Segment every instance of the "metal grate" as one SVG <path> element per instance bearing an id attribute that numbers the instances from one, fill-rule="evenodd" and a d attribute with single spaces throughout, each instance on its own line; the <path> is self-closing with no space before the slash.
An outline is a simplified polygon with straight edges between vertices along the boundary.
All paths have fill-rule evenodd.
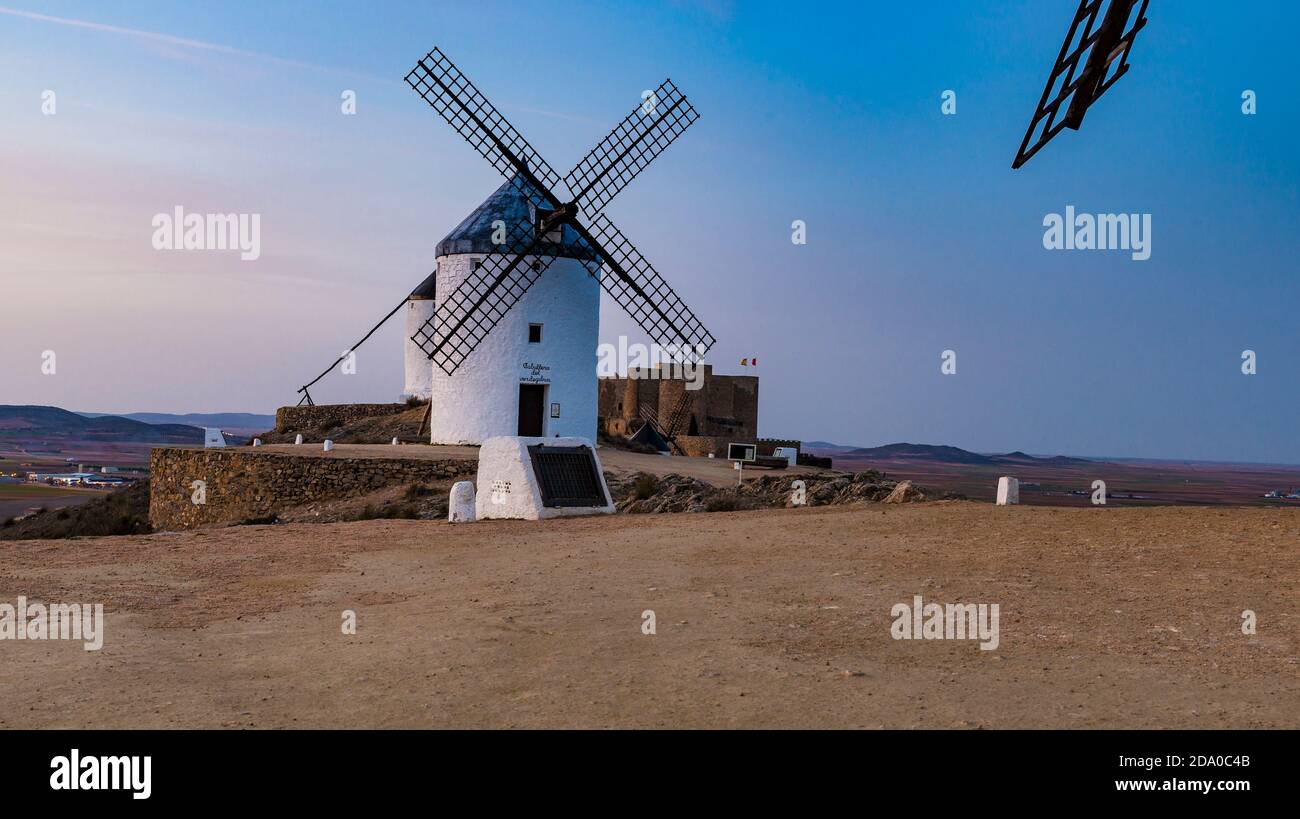
<path id="1" fill-rule="evenodd" d="M 534 472 L 538 480 L 543 506 L 550 507 L 601 507 L 609 504 L 591 449 L 584 446 L 572 447 L 536 445 L 528 447 Z"/>
<path id="2" fill-rule="evenodd" d="M 660 153 L 676 140 L 699 116 L 687 99 L 670 80 L 666 80 L 654 93 L 652 98 L 636 108 L 576 165 L 564 179 L 575 200 L 589 214 L 598 213 Z"/>
<path id="3" fill-rule="evenodd" d="M 1099 26 L 1094 30 L 1104 0 L 1080 0 L 1079 6 L 1012 167 L 1018 169 L 1064 128 L 1078 129 L 1088 108 L 1128 70 L 1128 57 L 1136 35 L 1147 24 L 1145 13 L 1149 0 L 1141 0 L 1135 19 L 1132 13 L 1139 0 L 1112 0 Z M 1063 117 L 1060 108 L 1068 99 L 1069 103 Z M 1130 18 L 1134 19 L 1132 27 L 1125 31 Z M 1079 71 L 1081 60 L 1084 68 Z"/>
<path id="4" fill-rule="evenodd" d="M 435 48 L 406 75 L 405 82 L 418 93 L 464 138 L 501 173 L 508 178 L 525 169 L 553 191 L 561 179 L 539 154 L 439 49 Z"/>
<path id="5" fill-rule="evenodd" d="M 602 286 L 655 342 L 664 345 L 681 345 L 680 352 L 692 360 L 700 360 L 716 340 L 685 303 L 662 277 L 604 214 L 597 214 L 592 220 L 591 236 L 605 268 L 600 280 Z"/>

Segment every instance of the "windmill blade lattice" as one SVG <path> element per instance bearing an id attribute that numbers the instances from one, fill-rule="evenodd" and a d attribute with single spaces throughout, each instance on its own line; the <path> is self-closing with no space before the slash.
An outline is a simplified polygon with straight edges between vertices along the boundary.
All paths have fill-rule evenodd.
<path id="1" fill-rule="evenodd" d="M 677 345 L 694 358 L 701 358 L 716 341 L 685 303 L 645 258 L 603 213 L 593 217 L 591 235 L 605 269 L 600 279 L 601 285 L 653 340 L 662 345 Z"/>
<path id="2" fill-rule="evenodd" d="M 646 103 L 638 106 L 579 162 L 565 178 L 565 182 L 574 199 L 589 214 L 598 213 L 657 156 L 677 139 L 699 116 L 689 101 L 670 80 L 665 80 Z"/>
<path id="3" fill-rule="evenodd" d="M 547 269 L 555 257 L 546 254 L 545 234 L 556 228 L 571 229 L 578 235 L 579 260 L 612 296 L 658 343 L 683 345 L 701 357 L 715 340 L 667 283 L 601 211 L 603 207 L 699 117 L 687 99 L 669 80 L 661 85 L 648 105 L 640 105 L 580 162 L 568 176 L 572 200 L 562 203 L 555 192 L 561 178 L 443 53 L 435 47 L 406 77 L 407 83 L 532 203 L 533 218 L 507 227 L 507 241 L 483 259 L 480 265 L 438 308 L 412 339 L 450 376 Z M 595 214 L 590 232 L 577 221 L 580 206 Z"/>
<path id="4" fill-rule="evenodd" d="M 559 176 L 538 153 L 438 48 L 434 49 L 406 75 L 405 81 L 467 141 L 501 173 L 509 179 L 517 172 L 524 172 L 539 181 L 546 192 L 552 193 L 560 181 Z"/>
<path id="5" fill-rule="evenodd" d="M 446 374 L 451 375 L 552 263 L 554 257 L 533 255 L 544 245 L 534 235 L 533 227 L 527 220 L 507 227 L 507 236 L 516 236 L 515 241 L 503 243 L 501 252 L 486 255 L 480 265 L 438 308 L 433 315 L 412 338 Z"/>
<path id="6" fill-rule="evenodd" d="M 1112 0 L 1099 26 L 1097 22 L 1104 0 L 1080 0 L 1079 6 L 1012 166 L 1018 169 L 1066 127 L 1078 129 L 1088 108 L 1128 70 L 1128 57 L 1137 33 L 1143 29 L 1147 21 L 1145 14 L 1149 0 Z M 1061 107 L 1068 102 L 1067 109 L 1062 116 Z"/>

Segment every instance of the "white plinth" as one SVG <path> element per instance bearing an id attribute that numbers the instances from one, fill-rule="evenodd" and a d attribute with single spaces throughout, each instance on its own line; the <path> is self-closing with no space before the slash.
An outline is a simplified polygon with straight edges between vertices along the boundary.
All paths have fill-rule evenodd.
<path id="1" fill-rule="evenodd" d="M 487 439 L 482 445 L 479 454 L 476 506 L 477 518 L 481 520 L 494 518 L 535 520 L 559 517 L 613 513 L 615 509 L 610 499 L 600 460 L 589 440 L 576 437 L 553 438 L 502 436 Z M 558 447 L 586 447 L 591 450 L 605 503 L 599 506 L 583 507 L 549 507 L 544 505 L 538 479 L 534 472 L 528 447 L 539 444 Z"/>
<path id="2" fill-rule="evenodd" d="M 448 517 L 449 522 L 456 523 L 474 522 L 476 518 L 475 501 L 475 487 L 472 481 L 458 481 L 451 487 L 449 504 Z"/>
<path id="3" fill-rule="evenodd" d="M 1017 478 L 1007 476 L 999 477 L 996 505 L 1010 505 L 1019 503 L 1019 483 Z"/>

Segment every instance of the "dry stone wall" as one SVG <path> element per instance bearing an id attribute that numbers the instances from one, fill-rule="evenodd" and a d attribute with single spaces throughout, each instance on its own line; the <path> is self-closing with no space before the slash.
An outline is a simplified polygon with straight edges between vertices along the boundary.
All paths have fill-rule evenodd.
<path id="1" fill-rule="evenodd" d="M 150 525 L 156 530 L 178 530 L 213 524 L 227 524 L 269 519 L 279 511 L 310 502 L 361 495 L 392 484 L 422 484 L 474 476 L 478 467 L 475 461 L 384 458 L 318 457 L 259 452 L 254 448 L 220 449 L 154 448 L 150 457 Z M 196 480 L 203 482 L 201 494 L 195 484 Z"/>
<path id="2" fill-rule="evenodd" d="M 324 427 L 328 424 L 338 426 L 347 424 L 363 419 L 379 416 L 400 414 L 411 408 L 403 402 L 393 404 L 360 404 L 324 405 L 282 407 L 277 410 L 275 431 L 279 434 Z"/>

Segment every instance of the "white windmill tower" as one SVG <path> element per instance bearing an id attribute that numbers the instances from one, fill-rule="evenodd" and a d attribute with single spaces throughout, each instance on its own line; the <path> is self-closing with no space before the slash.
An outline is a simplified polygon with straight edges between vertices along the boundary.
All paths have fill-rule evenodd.
<path id="1" fill-rule="evenodd" d="M 406 76 L 406 81 L 508 180 L 438 245 L 431 315 L 418 329 L 409 332 L 416 310 L 430 307 L 408 302 L 408 392 L 421 383 L 410 375 L 413 360 L 424 354 L 429 374 L 431 443 L 478 444 L 496 436 L 593 438 L 597 421 L 596 349 L 598 342 L 600 287 L 609 293 L 657 343 L 698 360 L 715 341 L 682 300 L 602 212 L 606 204 L 699 116 L 669 80 L 630 114 L 563 179 L 568 198 L 558 197 L 561 178 L 436 47 Z"/>
<path id="2" fill-rule="evenodd" d="M 427 355 L 409 339 L 433 317 L 436 304 L 435 299 L 437 274 L 436 270 L 411 292 L 406 301 L 405 335 L 406 339 L 404 359 L 405 367 L 405 388 L 402 395 L 403 399 L 414 398 L 429 400 L 431 392 L 431 368 Z"/>

